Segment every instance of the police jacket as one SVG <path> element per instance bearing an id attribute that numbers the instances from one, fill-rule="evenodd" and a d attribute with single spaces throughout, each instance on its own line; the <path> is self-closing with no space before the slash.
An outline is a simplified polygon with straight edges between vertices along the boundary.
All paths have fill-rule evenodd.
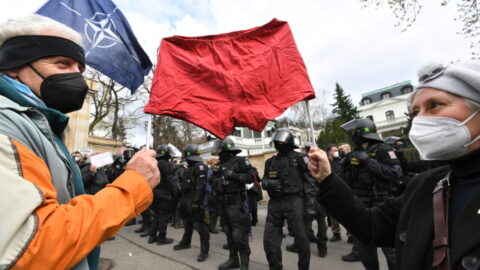
<path id="1" fill-rule="evenodd" d="M 384 196 L 390 194 L 392 187 L 392 183 L 401 177 L 402 171 L 399 160 L 396 156 L 393 148 L 387 144 L 381 143 L 376 143 L 369 146 L 364 150 L 362 149 L 358 149 L 352 152 L 347 155 L 347 162 L 343 165 L 345 166 L 344 173 L 346 180 L 358 196 L 363 197 L 373 197 L 377 194 Z M 368 156 L 367 160 L 361 161 L 355 158 L 356 151 L 365 151 Z"/>
<path id="2" fill-rule="evenodd" d="M 308 156 L 302 153 L 291 150 L 285 156 L 276 155 L 268 159 L 265 164 L 264 176 L 262 181 L 280 181 L 282 188 L 282 194 L 273 194 L 268 190 L 270 197 L 279 197 L 276 195 L 290 195 L 294 194 L 305 195 L 308 197 L 315 197 L 316 193 L 315 182 L 308 169 Z"/>
<path id="3" fill-rule="evenodd" d="M 182 196 L 191 199 L 193 204 L 203 205 L 204 198 L 208 171 L 207 166 L 200 162 L 197 162 L 190 165 L 186 170 L 183 176 L 178 179 L 179 181 L 180 192 Z"/>
<path id="4" fill-rule="evenodd" d="M 173 167 L 167 160 L 163 159 L 158 159 L 157 165 L 160 171 L 161 175 L 161 181 L 154 189 L 154 193 L 155 199 L 165 199 L 169 200 L 174 198 L 176 194 L 176 188 L 173 177 Z"/>
<path id="5" fill-rule="evenodd" d="M 227 161 L 220 161 L 212 166 L 213 178 L 213 184 L 216 195 L 220 196 L 230 194 L 243 194 L 245 191 L 245 184 L 249 184 L 253 182 L 253 175 L 254 171 L 250 163 L 245 157 L 234 156 Z"/>
<path id="6" fill-rule="evenodd" d="M 353 195 L 351 191 L 336 175 L 332 174 L 319 184 L 321 190 L 319 201 L 336 219 L 364 243 L 377 246 L 396 247 L 396 252 L 398 269 L 411 270 L 432 269 L 432 244 L 434 231 L 433 220 L 433 191 L 438 181 L 444 178 L 451 169 L 451 182 L 453 186 L 450 201 L 450 217 L 457 216 L 455 221 L 449 220 L 449 234 L 451 265 L 451 269 L 480 269 L 480 166 L 471 166 L 471 164 L 480 164 L 480 151 L 476 151 L 450 162 L 450 166 L 439 167 L 416 176 L 408 183 L 405 193 L 399 197 L 388 199 L 376 207 L 367 210 Z M 455 182 L 461 183 L 464 179 L 470 180 L 470 185 L 467 189 L 469 196 L 455 193 Z M 461 207 L 457 207 L 455 202 L 461 202 Z M 470 171 L 466 176 L 465 170 Z"/>

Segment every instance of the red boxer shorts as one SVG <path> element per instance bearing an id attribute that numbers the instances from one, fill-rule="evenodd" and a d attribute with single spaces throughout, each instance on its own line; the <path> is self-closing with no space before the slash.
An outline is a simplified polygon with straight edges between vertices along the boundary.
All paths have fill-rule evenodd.
<path id="1" fill-rule="evenodd" d="M 216 35 L 193 37 L 173 36 L 162 40 L 152 85 L 150 99 L 144 109 L 146 113 L 166 115 L 185 120 L 205 129 L 221 139 L 233 133 L 235 126 L 244 126 L 260 132 L 268 121 L 278 116 L 286 109 L 299 101 L 315 97 L 303 60 L 297 49 L 294 39 L 287 22 L 274 19 L 265 25 L 246 30 Z"/>

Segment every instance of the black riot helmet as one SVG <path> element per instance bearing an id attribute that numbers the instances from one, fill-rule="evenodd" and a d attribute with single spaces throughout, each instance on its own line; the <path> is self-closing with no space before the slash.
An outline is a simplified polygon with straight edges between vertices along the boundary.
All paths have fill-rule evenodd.
<path id="1" fill-rule="evenodd" d="M 383 142 L 383 141 L 377 133 L 376 126 L 373 121 L 367 118 L 363 118 L 359 119 L 354 119 L 341 125 L 341 128 L 346 132 L 352 135 L 352 140 L 357 146 L 364 142 L 370 141 L 374 141 Z"/>
<path id="2" fill-rule="evenodd" d="M 297 148 L 299 147 L 297 145 L 296 147 L 294 140 L 294 136 L 288 129 L 284 128 L 276 129 L 272 136 L 272 142 L 283 143 L 288 145 L 291 146 L 292 149 Z"/>
<path id="3" fill-rule="evenodd" d="M 162 144 L 160 145 L 159 145 L 156 152 L 157 152 L 156 158 L 164 158 L 162 157 L 168 158 L 172 157 L 174 155 L 174 151 L 172 146 L 167 144 Z"/>
<path id="4" fill-rule="evenodd" d="M 183 155 L 186 160 L 201 162 L 203 161 L 200 155 L 200 153 L 198 145 L 194 144 L 188 144 L 183 150 Z"/>
<path id="5" fill-rule="evenodd" d="M 235 154 L 235 155 L 241 152 L 242 150 L 236 147 L 234 141 L 230 138 L 228 137 L 223 140 L 218 140 L 220 139 L 215 140 L 214 143 L 212 151 L 212 155 L 218 155 L 223 152 L 229 152 Z"/>

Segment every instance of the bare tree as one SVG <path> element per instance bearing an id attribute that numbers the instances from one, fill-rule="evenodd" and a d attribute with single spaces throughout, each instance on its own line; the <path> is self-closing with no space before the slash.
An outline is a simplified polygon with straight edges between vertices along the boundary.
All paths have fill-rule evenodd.
<path id="1" fill-rule="evenodd" d="M 470 40 L 470 48 L 472 52 L 472 59 L 480 59 L 480 8 L 476 0 L 457 0 L 457 14 L 454 20 L 460 22 L 464 25 L 461 30 L 456 33 L 463 35 L 466 39 Z M 358 0 L 363 7 L 381 7 L 386 1 L 393 13 L 398 20 L 396 26 L 401 27 L 402 31 L 406 31 L 415 22 L 418 15 L 421 11 L 423 6 L 420 0 L 387 0 L 389 1 L 379 0 Z M 450 0 L 437 1 L 442 6 L 447 6 L 450 2 Z"/>
<path id="2" fill-rule="evenodd" d="M 311 118 L 313 122 L 323 122 L 327 117 L 329 105 L 328 102 L 328 91 L 324 89 L 315 90 L 316 94 L 316 98 L 308 101 L 309 103 L 309 107 Z M 308 127 L 308 117 L 307 112 L 304 101 L 301 101 L 291 107 L 291 111 L 293 114 L 293 118 L 301 123 L 304 127 Z"/>

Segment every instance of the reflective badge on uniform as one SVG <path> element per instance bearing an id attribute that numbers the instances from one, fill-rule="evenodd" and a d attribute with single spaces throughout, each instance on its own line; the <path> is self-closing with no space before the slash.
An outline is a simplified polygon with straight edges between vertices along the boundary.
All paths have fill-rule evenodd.
<path id="1" fill-rule="evenodd" d="M 303 159 L 306 165 L 307 163 L 308 165 L 308 160 L 309 160 L 308 156 L 304 156 Z"/>
<path id="2" fill-rule="evenodd" d="M 204 170 L 204 165 L 199 165 L 199 170 L 202 171 Z"/>
<path id="3" fill-rule="evenodd" d="M 397 159 L 397 157 L 394 151 L 388 151 L 388 153 L 391 159 Z"/>
<path id="4" fill-rule="evenodd" d="M 279 175 L 277 171 L 269 171 L 269 178 L 274 179 L 278 178 Z"/>
<path id="5" fill-rule="evenodd" d="M 245 164 L 248 166 L 252 165 L 251 164 L 248 159 L 245 159 Z"/>

